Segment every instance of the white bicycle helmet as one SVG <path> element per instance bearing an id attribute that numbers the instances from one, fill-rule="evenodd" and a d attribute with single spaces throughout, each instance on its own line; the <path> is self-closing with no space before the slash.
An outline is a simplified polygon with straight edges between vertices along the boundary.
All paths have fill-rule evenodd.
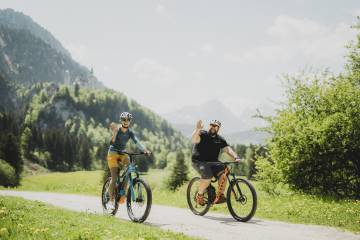
<path id="1" fill-rule="evenodd" d="M 210 124 L 217 125 L 219 127 L 221 127 L 221 122 L 218 120 L 212 120 L 211 119 Z"/>
<path id="2" fill-rule="evenodd" d="M 123 119 L 128 119 L 130 122 L 133 118 L 133 117 L 131 113 L 127 112 L 122 112 L 120 115 L 120 120 Z"/>

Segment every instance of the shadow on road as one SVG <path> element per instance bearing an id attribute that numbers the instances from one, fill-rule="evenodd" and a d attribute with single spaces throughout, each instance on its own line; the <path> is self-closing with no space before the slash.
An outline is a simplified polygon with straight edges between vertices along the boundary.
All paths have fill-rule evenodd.
<path id="1" fill-rule="evenodd" d="M 222 224 L 230 225 L 239 224 L 258 224 L 264 221 L 257 219 L 253 219 L 245 223 L 243 222 L 239 222 L 234 219 L 235 218 L 230 217 L 226 217 L 208 216 L 202 216 L 205 218 L 216 221 Z"/>

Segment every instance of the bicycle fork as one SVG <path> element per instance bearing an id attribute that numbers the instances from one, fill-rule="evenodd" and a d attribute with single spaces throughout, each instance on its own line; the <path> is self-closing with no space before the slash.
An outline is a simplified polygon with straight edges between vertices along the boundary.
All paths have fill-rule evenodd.
<path id="1" fill-rule="evenodd" d="M 237 182 L 234 174 L 231 174 L 233 178 L 233 180 L 231 180 L 235 182 L 234 186 L 235 184 L 237 191 L 240 193 L 238 194 L 236 193 L 234 189 L 231 184 L 231 181 L 228 175 L 227 178 L 229 182 L 230 187 L 229 185 L 230 188 L 231 186 L 231 192 L 232 191 L 234 195 L 236 200 L 239 201 L 243 199 L 243 197 L 244 199 L 243 194 L 239 186 L 238 182 Z"/>

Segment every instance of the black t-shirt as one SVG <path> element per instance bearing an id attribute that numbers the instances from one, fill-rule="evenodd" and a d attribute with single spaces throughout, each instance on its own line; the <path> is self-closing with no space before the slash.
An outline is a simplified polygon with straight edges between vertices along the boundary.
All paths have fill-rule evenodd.
<path id="1" fill-rule="evenodd" d="M 192 159 L 194 160 L 211 162 L 216 161 L 218 161 L 219 153 L 220 155 L 220 150 L 228 146 L 227 142 L 226 141 L 222 136 L 218 135 L 212 137 L 207 131 L 201 130 L 200 135 L 200 142 L 196 144 L 194 144 L 192 154 Z"/>

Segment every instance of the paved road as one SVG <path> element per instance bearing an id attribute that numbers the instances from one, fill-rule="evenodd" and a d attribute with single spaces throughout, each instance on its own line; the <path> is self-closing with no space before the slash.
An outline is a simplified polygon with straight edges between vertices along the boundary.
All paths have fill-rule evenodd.
<path id="1" fill-rule="evenodd" d="M 203 217 L 193 215 L 190 210 L 172 207 L 153 205 L 149 216 L 145 223 L 151 225 L 159 227 L 166 230 L 170 230 L 183 233 L 187 235 L 216 240 L 223 239 L 258 240 L 327 240 L 331 239 L 336 240 L 360 240 L 360 235 L 341 231 L 334 228 L 313 225 L 293 224 L 275 221 L 271 221 L 259 219 L 254 219 L 247 223 L 243 223 L 237 222 L 229 215 L 210 213 Z M 84 211 L 102 214 L 100 197 L 66 194 L 43 192 L 9 191 L 0 191 L 0 195 L 17 196 L 32 200 L 38 200 L 50 204 L 71 210 L 80 211 Z M 122 219 L 129 220 L 124 204 L 122 205 L 116 216 Z"/>

